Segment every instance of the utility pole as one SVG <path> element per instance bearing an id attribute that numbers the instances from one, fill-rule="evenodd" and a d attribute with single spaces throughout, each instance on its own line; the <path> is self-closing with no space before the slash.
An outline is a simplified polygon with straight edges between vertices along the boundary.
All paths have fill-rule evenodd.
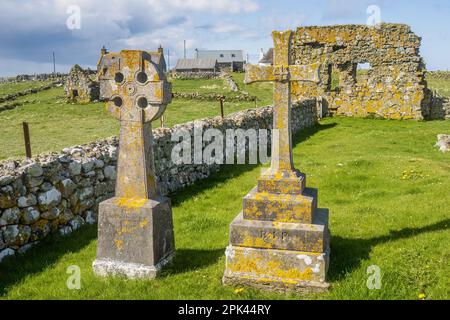
<path id="1" fill-rule="evenodd" d="M 184 40 L 184 59 L 186 59 L 186 40 Z"/>
<path id="2" fill-rule="evenodd" d="M 56 68 L 55 57 L 55 53 L 54 50 L 52 54 L 53 56 L 53 73 L 55 76 L 56 72 Z"/>

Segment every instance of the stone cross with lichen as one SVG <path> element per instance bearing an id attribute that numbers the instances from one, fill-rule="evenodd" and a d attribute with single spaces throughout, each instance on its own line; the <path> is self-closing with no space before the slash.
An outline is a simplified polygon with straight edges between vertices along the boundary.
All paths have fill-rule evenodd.
<path id="1" fill-rule="evenodd" d="M 124 50 L 111 57 L 112 63 L 108 65 L 101 79 L 101 96 L 107 99 L 107 108 L 116 119 L 120 120 L 120 135 L 116 190 L 115 197 L 99 203 L 99 221 L 97 257 L 93 264 L 93 270 L 98 276 L 121 275 L 134 279 L 138 278 L 153 279 L 163 267 L 171 261 L 175 250 L 172 215 L 170 200 L 158 194 L 154 165 L 151 122 L 161 117 L 171 99 L 171 85 L 167 81 L 162 69 L 164 59 L 161 52 L 148 52 L 132 50 Z"/>
<path id="2" fill-rule="evenodd" d="M 152 131 L 151 122 L 161 117 L 167 105 L 171 100 L 171 88 L 160 68 L 152 62 L 151 57 L 147 52 L 132 50 L 123 50 L 109 69 L 110 79 L 106 90 L 108 102 L 106 106 L 112 115 L 120 121 L 120 138 L 117 181 L 116 188 L 116 197 L 125 201 L 137 201 L 145 199 L 156 199 L 157 192 L 152 145 Z"/>
<path id="3" fill-rule="evenodd" d="M 274 66 L 247 65 L 246 69 L 245 84 L 256 82 L 269 81 L 274 81 L 274 93 L 273 97 L 274 109 L 274 130 L 272 148 L 272 158 L 271 169 L 268 171 L 273 174 L 280 174 L 284 177 L 287 178 L 295 174 L 292 155 L 291 114 L 291 82 L 296 81 L 304 81 L 319 82 L 319 64 L 305 65 L 292 65 L 290 60 L 291 54 L 290 48 L 291 44 L 292 31 L 287 31 L 283 32 L 273 32 L 274 48 Z"/>

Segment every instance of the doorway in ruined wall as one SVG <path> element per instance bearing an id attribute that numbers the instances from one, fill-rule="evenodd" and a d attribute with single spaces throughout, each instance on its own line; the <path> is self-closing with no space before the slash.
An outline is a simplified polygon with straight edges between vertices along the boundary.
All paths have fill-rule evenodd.
<path id="1" fill-rule="evenodd" d="M 340 91 L 341 83 L 341 73 L 339 67 L 335 64 L 329 64 L 328 67 L 328 76 L 327 91 L 330 92 L 338 92 Z"/>

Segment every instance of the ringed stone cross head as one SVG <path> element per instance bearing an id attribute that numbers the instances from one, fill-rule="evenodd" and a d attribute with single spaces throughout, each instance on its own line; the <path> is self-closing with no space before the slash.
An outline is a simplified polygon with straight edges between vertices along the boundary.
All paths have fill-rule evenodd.
<path id="1" fill-rule="evenodd" d="M 107 99 L 107 108 L 114 117 L 120 120 L 120 141 L 116 193 L 116 197 L 128 199 L 144 199 L 157 197 L 157 191 L 152 146 L 152 135 L 151 122 L 160 118 L 171 101 L 171 84 L 167 81 L 160 65 L 161 57 L 157 61 L 153 61 L 151 53 L 134 50 L 123 50 L 114 59 L 107 72 L 107 77 L 101 78 L 102 97 Z"/>
<path id="2" fill-rule="evenodd" d="M 171 99 L 171 85 L 166 80 L 163 70 L 164 58 L 162 52 L 148 52 L 132 50 L 124 50 L 117 54 L 109 54 L 105 58 L 109 59 L 100 78 L 101 97 L 107 100 L 106 108 L 120 121 L 119 153 L 117 168 L 116 196 L 99 204 L 99 210 L 97 259 L 93 263 L 94 272 L 99 276 L 116 275 L 123 275 L 129 278 L 141 278 L 152 279 L 156 277 L 161 268 L 171 261 L 175 250 L 172 215 L 170 199 L 160 196 L 157 189 L 153 154 L 151 122 L 160 118 Z"/>

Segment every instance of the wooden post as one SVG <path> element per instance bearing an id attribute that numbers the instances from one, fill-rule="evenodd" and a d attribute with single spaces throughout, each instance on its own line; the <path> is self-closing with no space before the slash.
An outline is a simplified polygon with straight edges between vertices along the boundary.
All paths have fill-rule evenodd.
<path id="1" fill-rule="evenodd" d="M 160 119 L 160 122 L 161 128 L 164 128 L 164 115 L 162 115 Z"/>
<path id="2" fill-rule="evenodd" d="M 224 99 L 222 98 L 220 98 L 220 105 L 221 113 L 221 117 L 224 118 Z"/>
<path id="3" fill-rule="evenodd" d="M 29 127 L 27 122 L 23 122 L 23 128 L 24 140 L 25 144 L 26 156 L 27 158 L 31 158 L 32 156 L 31 149 L 31 145 L 29 131 Z"/>

